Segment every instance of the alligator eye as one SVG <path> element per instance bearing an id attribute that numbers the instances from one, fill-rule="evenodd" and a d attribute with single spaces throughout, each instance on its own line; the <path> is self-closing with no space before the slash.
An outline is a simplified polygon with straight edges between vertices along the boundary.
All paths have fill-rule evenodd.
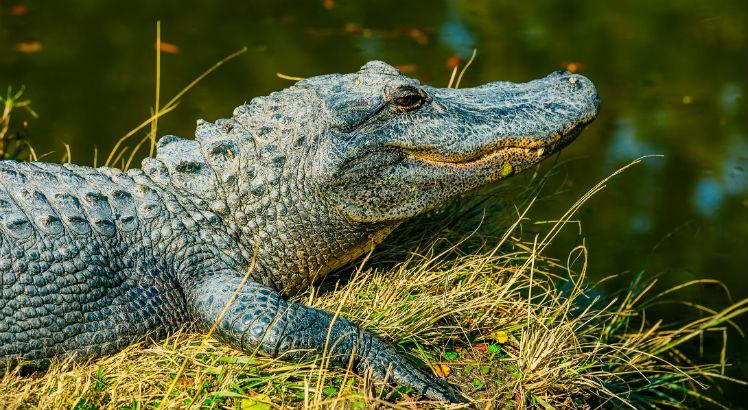
<path id="1" fill-rule="evenodd" d="M 422 101 L 421 97 L 418 95 L 408 95 L 410 96 L 399 97 L 395 98 L 393 102 L 398 106 L 402 108 L 409 109 L 416 107 L 420 105 Z"/>
<path id="2" fill-rule="evenodd" d="M 390 98 L 392 105 L 399 110 L 408 111 L 416 109 L 420 107 L 426 98 L 426 95 L 421 91 L 412 87 L 402 87 Z"/>

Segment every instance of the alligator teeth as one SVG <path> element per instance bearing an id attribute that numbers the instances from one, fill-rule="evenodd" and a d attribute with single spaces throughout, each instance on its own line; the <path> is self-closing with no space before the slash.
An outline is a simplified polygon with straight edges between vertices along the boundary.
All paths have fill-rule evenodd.
<path id="1" fill-rule="evenodd" d="M 529 155 L 532 151 L 532 149 L 530 148 L 525 148 L 524 151 L 524 153 Z"/>
<path id="2" fill-rule="evenodd" d="M 537 157 L 541 157 L 543 154 L 545 149 L 546 148 L 542 147 L 538 149 L 537 149 L 536 153 Z"/>

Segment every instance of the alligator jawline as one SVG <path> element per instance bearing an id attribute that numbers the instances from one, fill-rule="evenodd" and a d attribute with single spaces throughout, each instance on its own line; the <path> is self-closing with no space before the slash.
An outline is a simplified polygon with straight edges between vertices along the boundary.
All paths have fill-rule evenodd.
<path id="1" fill-rule="evenodd" d="M 487 151 L 481 151 L 468 157 L 451 158 L 441 155 L 434 155 L 429 153 L 419 152 L 415 150 L 405 149 L 403 151 L 407 156 L 418 161 L 444 165 L 459 166 L 467 166 L 484 162 L 505 152 L 513 150 L 523 150 L 526 154 L 536 156 L 541 159 L 547 147 L 554 144 L 549 144 L 530 148 L 518 146 L 504 146 Z"/>

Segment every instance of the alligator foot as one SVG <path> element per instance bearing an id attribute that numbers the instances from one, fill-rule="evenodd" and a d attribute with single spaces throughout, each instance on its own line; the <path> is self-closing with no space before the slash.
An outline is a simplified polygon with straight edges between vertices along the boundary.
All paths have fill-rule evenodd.
<path id="1" fill-rule="evenodd" d="M 248 353 L 256 353 L 293 360 L 307 360 L 316 356 L 326 356 L 331 366 L 346 368 L 351 363 L 358 374 L 370 373 L 377 380 L 388 380 L 398 384 L 412 387 L 418 392 L 432 399 L 454 403 L 462 401 L 449 384 L 418 368 L 377 337 L 362 330 L 350 321 L 327 312 L 285 300 L 276 292 L 253 282 L 245 283 L 235 298 L 231 297 L 241 282 L 241 277 L 235 274 L 212 275 L 206 280 L 187 290 L 188 299 L 201 327 L 209 328 L 216 320 L 220 320 L 215 335 L 225 342 Z"/>

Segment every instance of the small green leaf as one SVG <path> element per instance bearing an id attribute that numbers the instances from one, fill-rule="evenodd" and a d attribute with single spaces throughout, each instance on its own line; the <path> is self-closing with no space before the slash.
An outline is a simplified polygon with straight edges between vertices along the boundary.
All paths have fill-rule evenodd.
<path id="1" fill-rule="evenodd" d="M 492 343 L 492 344 L 489 345 L 487 350 L 488 352 L 493 354 L 496 355 L 501 353 L 501 345 Z"/>
<path id="2" fill-rule="evenodd" d="M 271 400 L 269 396 L 265 394 L 258 394 L 249 398 L 242 398 L 240 406 L 241 410 L 267 410 L 271 409 Z"/>
<path id="3" fill-rule="evenodd" d="M 219 358 L 219 361 L 224 363 L 233 364 L 251 364 L 255 363 L 254 359 L 242 357 L 224 356 Z"/>
<path id="4" fill-rule="evenodd" d="M 395 390 L 401 393 L 408 394 L 410 394 L 414 392 L 414 391 L 413 387 L 409 386 L 400 385 L 395 388 Z"/>
<path id="5" fill-rule="evenodd" d="M 235 392 L 224 390 L 220 390 L 222 391 L 216 391 L 209 394 L 213 397 L 218 397 L 227 398 L 225 397 L 238 398 L 245 396 L 243 395 Z"/>
<path id="6" fill-rule="evenodd" d="M 458 353 L 453 351 L 449 351 L 445 352 L 443 356 L 444 356 L 445 360 L 452 361 L 456 360 L 458 357 Z"/>
<path id="7" fill-rule="evenodd" d="M 522 374 L 518 367 L 517 367 L 513 365 L 506 365 L 505 368 L 509 371 L 513 378 L 517 379 L 517 380 L 521 379 L 522 375 Z"/>

